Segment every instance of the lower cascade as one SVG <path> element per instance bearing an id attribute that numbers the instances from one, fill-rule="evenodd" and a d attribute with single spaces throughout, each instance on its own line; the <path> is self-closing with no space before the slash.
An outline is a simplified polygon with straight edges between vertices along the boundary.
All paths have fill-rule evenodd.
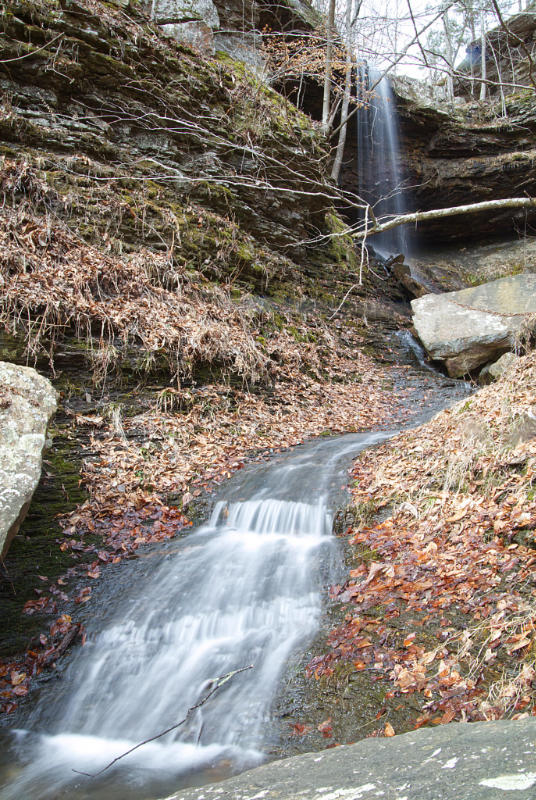
<path id="1" fill-rule="evenodd" d="M 167 549 L 136 560 L 117 607 L 90 635 L 85 647 L 79 648 L 60 684 L 55 680 L 43 688 L 37 709 L 29 714 L 24 728 L 10 734 L 2 800 L 18 798 L 124 798 L 158 797 L 174 788 L 218 779 L 264 761 L 270 743 L 269 718 L 271 705 L 289 656 L 309 641 L 317 630 L 322 609 L 322 585 L 333 579 L 337 542 L 331 535 L 329 499 L 343 482 L 350 456 L 387 435 L 378 433 L 317 441 L 282 456 L 274 463 L 260 464 L 231 480 L 226 496 L 216 504 L 209 522 L 186 536 L 167 545 Z M 120 754 L 176 724 L 207 694 L 214 679 L 252 664 L 252 668 L 234 676 L 182 724 L 164 737 L 144 745 L 95 778 L 80 775 L 76 772 L 97 773 Z M 154 570 L 154 558 L 161 558 L 162 564 Z"/>

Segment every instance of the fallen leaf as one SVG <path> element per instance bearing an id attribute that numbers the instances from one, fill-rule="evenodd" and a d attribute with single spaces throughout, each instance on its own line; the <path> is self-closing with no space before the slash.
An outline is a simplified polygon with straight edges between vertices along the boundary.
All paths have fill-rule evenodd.
<path id="1" fill-rule="evenodd" d="M 24 672 L 11 671 L 11 683 L 13 686 L 17 686 L 21 684 L 27 678 L 27 674 Z"/>

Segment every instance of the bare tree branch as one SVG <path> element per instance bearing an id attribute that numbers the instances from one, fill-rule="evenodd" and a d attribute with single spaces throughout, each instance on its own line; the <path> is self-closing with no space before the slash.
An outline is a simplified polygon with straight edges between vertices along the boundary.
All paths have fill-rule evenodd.
<path id="1" fill-rule="evenodd" d="M 189 718 L 192 713 L 206 703 L 219 688 L 236 675 L 245 671 L 252 669 L 254 665 L 252 664 L 230 672 L 225 675 L 213 680 L 210 685 L 210 690 L 193 706 L 189 708 L 185 716 L 182 720 L 156 735 L 145 740 L 137 744 L 125 752 L 115 758 L 99 771 L 95 773 L 88 773 L 72 769 L 75 773 L 89 777 L 97 777 L 107 770 L 120 760 L 144 745 L 162 737 L 184 724 Z"/>
<path id="2" fill-rule="evenodd" d="M 357 239 L 363 239 L 376 234 L 382 233 L 400 225 L 410 223 L 416 223 L 433 219 L 438 219 L 462 214 L 475 213 L 504 208 L 523 208 L 536 207 L 536 198 L 529 197 L 519 198 L 502 199 L 452 207 L 399 215 L 387 221 L 362 230 L 353 232 L 352 236 Z"/>
<path id="3" fill-rule="evenodd" d="M 1 64 L 9 63 L 22 60 L 33 56 L 39 52 L 44 50 L 56 41 L 64 36 L 64 33 L 62 32 L 49 41 L 40 47 L 20 56 L 13 58 L 0 60 Z"/>

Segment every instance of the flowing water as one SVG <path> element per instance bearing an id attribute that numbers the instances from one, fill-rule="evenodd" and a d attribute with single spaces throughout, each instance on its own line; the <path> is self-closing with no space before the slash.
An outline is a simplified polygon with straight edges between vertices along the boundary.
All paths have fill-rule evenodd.
<path id="1" fill-rule="evenodd" d="M 271 705 L 288 658 L 312 639 L 320 622 L 324 585 L 336 579 L 337 541 L 331 535 L 331 512 L 352 457 L 360 450 L 387 437 L 385 433 L 351 435 L 312 442 L 266 463 L 256 464 L 229 481 L 207 524 L 162 548 L 148 549 L 146 556 L 109 572 L 108 587 L 101 589 L 99 620 L 92 619 L 87 645 L 77 649 L 63 675 L 43 686 L 35 709 L 27 713 L 18 730 L 4 734 L 1 800 L 105 799 L 118 800 L 164 796 L 175 788 L 222 778 L 265 760 L 270 746 L 269 720 Z M 165 737 L 143 746 L 96 779 L 80 776 L 72 770 L 93 773 L 136 744 L 177 723 L 208 692 L 211 680 L 251 664 L 254 668 L 234 676 L 180 726 Z"/>
<path id="2" fill-rule="evenodd" d="M 438 370 L 431 365 L 427 357 L 426 352 L 420 343 L 408 329 L 401 329 L 394 334 L 401 346 L 415 363 L 421 368 L 431 372 L 437 374 Z"/>
<path id="3" fill-rule="evenodd" d="M 360 68 L 359 77 L 359 89 L 364 102 L 357 115 L 359 195 L 371 205 L 377 218 L 381 216 L 387 219 L 404 213 L 407 207 L 402 170 L 400 164 L 400 151 L 396 105 L 391 86 L 387 78 L 383 78 L 376 84 L 379 74 L 371 67 L 367 65 Z M 409 239 L 405 226 L 399 226 L 371 238 L 371 245 L 379 254 L 386 257 L 401 253 L 407 254 L 409 249 Z"/>

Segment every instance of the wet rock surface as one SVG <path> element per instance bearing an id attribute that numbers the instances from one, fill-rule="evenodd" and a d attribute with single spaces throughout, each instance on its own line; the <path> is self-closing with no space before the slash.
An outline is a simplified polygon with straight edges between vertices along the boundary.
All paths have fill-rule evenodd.
<path id="1" fill-rule="evenodd" d="M 49 381 L 33 369 L 0 362 L 0 551 L 3 559 L 28 510 L 31 499 L 41 476 L 42 453 L 45 446 L 47 426 L 56 409 L 56 393 Z"/>
<path id="2" fill-rule="evenodd" d="M 368 739 L 351 746 L 341 747 L 319 753 L 311 753 L 261 766 L 238 777 L 213 785 L 181 791 L 168 800 L 249 800 L 255 798 L 286 800 L 297 798 L 304 800 L 370 800 L 377 797 L 416 798 L 420 800 L 458 800 L 462 797 L 474 800 L 494 800 L 515 791 L 516 799 L 533 798 L 536 786 L 535 755 L 536 721 L 532 719 L 468 724 L 461 723 L 442 726 L 433 730 L 425 729 L 386 739 Z"/>
<path id="3" fill-rule="evenodd" d="M 527 323 L 527 316 L 536 312 L 535 292 L 536 288 L 536 275 L 524 274 L 501 279 L 473 288 L 437 295 L 427 295 L 412 302 L 415 329 L 432 360 L 443 360 L 450 376 L 460 376 L 512 349 L 522 336 Z"/>

